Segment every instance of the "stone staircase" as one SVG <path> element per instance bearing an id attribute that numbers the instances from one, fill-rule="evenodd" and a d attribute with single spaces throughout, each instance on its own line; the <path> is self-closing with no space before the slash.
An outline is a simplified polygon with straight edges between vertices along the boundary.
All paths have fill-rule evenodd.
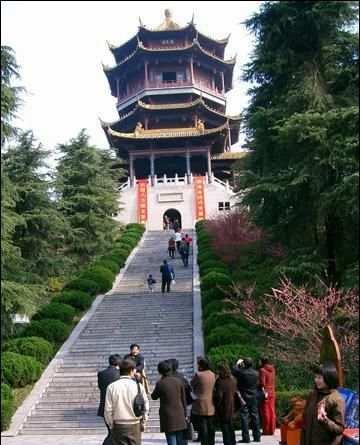
<path id="1" fill-rule="evenodd" d="M 167 244 L 169 232 L 146 232 L 138 250 L 128 267 L 122 279 L 116 282 L 112 290 L 103 299 L 79 336 L 64 357 L 39 401 L 26 420 L 19 433 L 23 435 L 78 435 L 105 434 L 103 419 L 96 416 L 99 398 L 99 392 L 97 386 L 97 372 L 107 366 L 108 356 L 113 353 L 127 354 L 131 343 L 139 343 L 145 356 L 147 373 L 152 387 L 158 378 L 157 365 L 159 361 L 169 358 L 177 358 L 180 363 L 180 370 L 190 378 L 193 373 L 193 331 L 192 256 L 190 256 L 188 269 L 183 266 L 179 255 L 173 260 L 168 259 L 175 269 L 176 281 L 170 293 L 161 294 L 160 289 L 161 282 L 159 270 L 162 260 L 167 258 Z M 150 401 L 151 410 L 146 432 L 159 432 L 158 402 Z M 153 294 L 147 290 L 145 279 L 150 272 L 157 281 Z M 192 237 L 194 232 L 188 232 Z"/>

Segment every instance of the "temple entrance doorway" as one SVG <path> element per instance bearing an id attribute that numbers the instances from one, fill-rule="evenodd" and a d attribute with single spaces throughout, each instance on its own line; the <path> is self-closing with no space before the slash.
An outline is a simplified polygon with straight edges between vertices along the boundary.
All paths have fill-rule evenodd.
<path id="1" fill-rule="evenodd" d="M 165 230 L 170 229 L 181 229 L 182 225 L 181 219 L 181 215 L 179 211 L 175 209 L 169 209 L 164 213 L 163 218 L 163 226 Z"/>

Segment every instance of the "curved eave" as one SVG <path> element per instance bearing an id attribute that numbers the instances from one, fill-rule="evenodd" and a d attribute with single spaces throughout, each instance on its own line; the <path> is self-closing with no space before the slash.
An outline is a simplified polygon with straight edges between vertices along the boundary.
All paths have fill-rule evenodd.
<path id="1" fill-rule="evenodd" d="M 210 53 L 203 48 L 198 41 L 194 40 L 192 44 L 189 45 L 182 48 L 171 48 L 155 49 L 151 49 L 146 47 L 139 41 L 135 50 L 126 57 L 123 61 L 119 62 L 116 66 L 112 67 L 108 67 L 103 64 L 103 69 L 106 75 L 110 75 L 113 71 L 114 72 L 120 67 L 134 58 L 137 54 L 142 52 L 146 54 L 162 53 L 166 53 L 183 52 L 196 48 L 200 50 L 203 54 L 215 60 L 220 63 L 224 66 L 233 69 L 236 62 L 236 56 L 228 60 L 224 60 Z"/>
<path id="2" fill-rule="evenodd" d="M 204 34 L 199 31 L 197 31 L 199 36 L 200 36 L 204 39 L 207 40 L 212 43 L 217 44 L 224 47 L 228 44 L 231 34 L 230 34 L 226 37 L 222 39 L 215 39 L 209 36 Z"/>
<path id="3" fill-rule="evenodd" d="M 130 51 L 126 51 L 126 47 L 130 46 L 136 42 L 137 43 L 139 39 L 138 37 L 138 33 L 124 43 L 118 46 L 112 44 L 108 42 L 107 42 L 109 49 L 116 60 L 119 59 L 119 54 L 124 53 L 124 55 Z"/>
<path id="4" fill-rule="evenodd" d="M 110 136 L 118 139 L 129 140 L 146 140 L 163 139 L 186 138 L 192 137 L 199 138 L 207 136 L 213 134 L 221 134 L 222 131 L 227 129 L 228 123 L 227 121 L 226 123 L 218 127 L 211 129 L 206 129 L 202 131 L 195 129 L 168 129 L 167 131 L 163 130 L 156 134 L 152 133 L 151 130 L 145 130 L 137 134 L 133 133 L 128 133 L 118 132 L 108 127 L 107 131 Z"/>

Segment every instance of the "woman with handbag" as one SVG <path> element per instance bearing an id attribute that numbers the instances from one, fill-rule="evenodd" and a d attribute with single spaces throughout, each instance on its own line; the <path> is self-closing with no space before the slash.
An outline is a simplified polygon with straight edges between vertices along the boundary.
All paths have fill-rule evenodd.
<path id="1" fill-rule="evenodd" d="M 160 428 L 165 434 L 168 445 L 183 445 L 185 440 L 185 432 L 187 428 L 186 414 L 186 403 L 185 388 L 183 382 L 181 382 L 179 378 L 172 375 L 172 367 L 168 361 L 163 361 L 158 364 L 158 371 L 162 378 L 157 383 L 151 397 L 154 401 L 160 399 L 160 408 L 159 412 L 160 416 Z"/>
<path id="2" fill-rule="evenodd" d="M 237 392 L 237 384 L 236 380 L 232 375 L 230 369 L 226 363 L 221 363 L 218 367 L 218 377 L 215 384 L 214 395 L 214 400 L 216 416 L 220 424 L 223 438 L 223 445 L 236 445 L 235 431 L 233 423 L 233 418 L 235 414 L 235 400 Z"/>

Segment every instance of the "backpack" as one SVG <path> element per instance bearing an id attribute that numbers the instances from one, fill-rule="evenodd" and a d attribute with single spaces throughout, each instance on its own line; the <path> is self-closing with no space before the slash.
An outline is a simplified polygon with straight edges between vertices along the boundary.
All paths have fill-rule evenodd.
<path id="1" fill-rule="evenodd" d="M 142 396 L 139 382 L 137 381 L 138 392 L 134 400 L 133 405 L 134 412 L 136 417 L 140 417 L 145 415 L 145 401 L 143 396 Z"/>

